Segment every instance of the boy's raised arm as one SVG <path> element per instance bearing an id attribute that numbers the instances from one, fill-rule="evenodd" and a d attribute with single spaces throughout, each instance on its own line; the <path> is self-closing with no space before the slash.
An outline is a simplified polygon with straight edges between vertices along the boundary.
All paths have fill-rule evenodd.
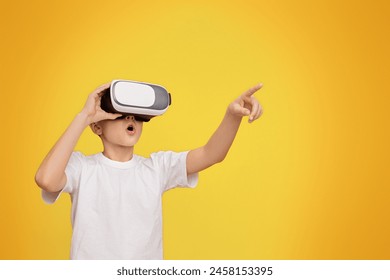
<path id="1" fill-rule="evenodd" d="M 253 95 L 257 91 L 263 86 L 259 84 L 254 87 L 246 91 L 228 106 L 225 116 L 221 123 L 209 140 L 205 146 L 189 151 L 186 162 L 187 168 L 187 174 L 195 173 L 203 170 L 214 164 L 222 161 L 227 154 L 232 144 L 241 122 L 243 116 L 249 116 L 249 122 L 251 123 L 260 117 L 262 113 L 262 107 Z"/>
<path id="2" fill-rule="evenodd" d="M 111 114 L 107 113 L 100 108 L 100 100 L 102 95 L 102 91 L 110 86 L 110 82 L 99 87 L 89 95 L 83 109 L 75 118 L 44 159 L 37 171 L 35 178 L 37 185 L 43 189 L 50 192 L 56 192 L 62 190 L 66 183 L 65 169 L 76 144 L 82 133 L 89 124 L 105 119 L 114 119 L 121 115 L 119 114 Z"/>

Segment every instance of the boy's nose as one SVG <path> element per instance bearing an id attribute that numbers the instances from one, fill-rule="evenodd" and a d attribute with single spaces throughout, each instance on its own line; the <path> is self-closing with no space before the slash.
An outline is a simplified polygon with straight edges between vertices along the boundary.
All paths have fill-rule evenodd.
<path id="1" fill-rule="evenodd" d="M 126 120 L 130 120 L 134 121 L 135 120 L 134 116 L 130 115 L 128 115 L 127 117 L 126 115 Z"/>

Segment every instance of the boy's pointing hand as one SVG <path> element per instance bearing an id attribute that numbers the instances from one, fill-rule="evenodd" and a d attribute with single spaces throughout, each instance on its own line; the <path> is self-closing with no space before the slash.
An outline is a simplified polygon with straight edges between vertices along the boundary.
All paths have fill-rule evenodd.
<path id="1" fill-rule="evenodd" d="M 250 123 L 254 121 L 260 117 L 263 111 L 263 110 L 257 99 L 253 96 L 255 92 L 262 88 L 262 84 L 258 84 L 248 90 L 242 94 L 234 101 L 228 106 L 228 112 L 236 116 L 240 117 L 249 116 L 248 122 Z"/>

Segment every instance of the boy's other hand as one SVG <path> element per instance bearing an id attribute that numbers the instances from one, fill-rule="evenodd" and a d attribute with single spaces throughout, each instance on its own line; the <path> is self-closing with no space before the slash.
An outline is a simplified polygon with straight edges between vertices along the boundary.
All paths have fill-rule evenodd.
<path id="1" fill-rule="evenodd" d="M 261 83 L 251 88 L 242 94 L 234 101 L 228 106 L 228 113 L 232 114 L 232 115 L 240 117 L 249 116 L 248 122 L 250 123 L 254 121 L 260 117 L 263 111 L 263 110 L 257 99 L 253 96 L 255 92 L 262 88 L 262 84 Z"/>
<path id="2" fill-rule="evenodd" d="M 93 91 L 88 97 L 83 109 L 81 113 L 85 114 L 87 118 L 88 125 L 92 123 L 100 121 L 106 119 L 111 119 L 113 120 L 122 115 L 120 114 L 116 114 L 108 113 L 101 109 L 101 98 L 104 93 L 102 92 L 106 89 L 109 88 L 111 83 L 107 83 L 100 86 Z"/>

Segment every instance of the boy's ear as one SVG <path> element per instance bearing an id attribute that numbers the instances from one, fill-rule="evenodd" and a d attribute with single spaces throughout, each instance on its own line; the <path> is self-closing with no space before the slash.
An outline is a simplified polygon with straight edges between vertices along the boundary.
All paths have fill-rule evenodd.
<path id="1" fill-rule="evenodd" d="M 102 134 L 102 127 L 98 124 L 100 123 L 92 123 L 89 125 L 91 129 L 93 132 L 94 133 L 99 136 Z"/>

